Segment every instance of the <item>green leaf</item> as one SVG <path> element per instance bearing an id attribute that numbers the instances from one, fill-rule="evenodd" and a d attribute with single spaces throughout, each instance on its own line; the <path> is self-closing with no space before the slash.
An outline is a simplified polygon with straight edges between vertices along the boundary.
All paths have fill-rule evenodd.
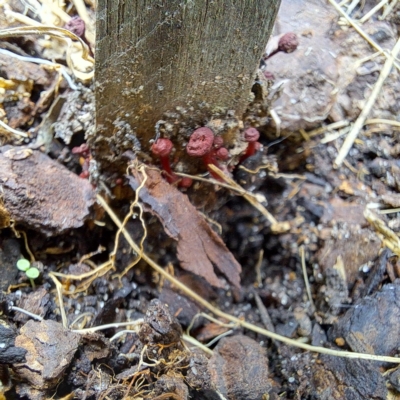
<path id="1" fill-rule="evenodd" d="M 16 265 L 18 269 L 22 271 L 26 271 L 30 268 L 30 264 L 29 260 L 25 259 L 19 259 Z"/>
<path id="2" fill-rule="evenodd" d="M 35 279 L 39 277 L 40 273 L 40 272 L 37 268 L 33 267 L 31 268 L 29 268 L 26 272 L 27 277 L 30 279 Z"/>

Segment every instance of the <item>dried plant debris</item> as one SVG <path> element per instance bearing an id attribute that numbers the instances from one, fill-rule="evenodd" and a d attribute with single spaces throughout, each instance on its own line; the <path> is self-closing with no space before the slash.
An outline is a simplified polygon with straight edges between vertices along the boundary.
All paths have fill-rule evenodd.
<path id="1" fill-rule="evenodd" d="M 162 177 L 159 172 L 153 169 L 146 169 L 147 179 L 144 187 L 139 190 L 140 200 L 148 207 L 149 211 L 156 215 L 163 225 L 167 234 L 177 241 L 177 256 L 182 268 L 202 277 L 215 287 L 222 287 L 223 284 L 214 271 L 214 266 L 234 286 L 239 287 L 241 267 L 227 248 L 219 236 L 214 232 L 185 195 L 172 185 L 168 184 Z M 128 179 L 133 190 L 137 190 L 143 178 L 138 172 L 134 172 Z"/>
<path id="2" fill-rule="evenodd" d="M 12 128 L 17 128 L 22 127 L 31 122 L 37 113 L 40 113 L 51 104 L 56 84 L 58 84 L 57 73 L 44 66 L 29 62 L 19 60 L 6 54 L 1 54 L 0 61 L 0 87 L 2 91 L 0 98 L 0 116 L 6 116 L 8 125 Z M 32 100 L 37 97 L 36 101 Z"/>
<path id="3" fill-rule="evenodd" d="M 16 375 L 21 379 L 26 380 L 38 389 L 45 389 L 54 388 L 63 376 L 63 372 L 69 365 L 78 347 L 81 338 L 79 334 L 64 329 L 61 324 L 51 320 L 38 322 L 30 320 L 21 329 L 21 333 L 17 337 L 15 342 L 17 346 L 27 350 L 26 362 L 13 365 L 13 369 Z"/>
<path id="4" fill-rule="evenodd" d="M 89 210 L 94 202 L 94 190 L 88 181 L 80 178 L 41 152 L 22 147 L 0 146 L 0 184 L 4 194 L 3 198 L 5 207 L 16 223 L 42 232 L 48 235 L 60 233 L 69 229 L 82 226 L 89 214 Z"/>

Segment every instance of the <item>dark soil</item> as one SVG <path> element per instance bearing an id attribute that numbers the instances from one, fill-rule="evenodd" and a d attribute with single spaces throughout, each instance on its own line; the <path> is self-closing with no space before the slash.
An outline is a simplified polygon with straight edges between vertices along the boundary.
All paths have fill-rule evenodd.
<path id="1" fill-rule="evenodd" d="M 139 258 L 94 197 L 100 191 L 121 221 L 129 214 L 131 201 L 143 181 L 137 164 L 126 179 L 117 177 L 112 184 L 104 185 L 91 167 L 91 156 L 83 138 L 94 122 L 87 116 L 94 108 L 91 88 L 83 86 L 72 92 L 66 85 L 59 87 L 65 106 L 56 117 L 56 136 L 41 146 L 32 139 L 40 137 L 39 121 L 53 121 L 48 107 L 41 103 L 39 92 L 52 92 L 55 76 L 22 62 L 20 72 L 36 82 L 29 105 L 21 106 L 22 98 L 2 101 L 11 127 L 24 131 L 31 125 L 32 140 L 6 137 L 0 148 L 0 262 L 0 399 L 9 399 L 299 399 L 383 399 L 400 397 L 399 371 L 396 363 L 339 357 L 298 349 L 215 316 Z M 270 121 L 260 128 L 263 149 L 234 169 L 233 179 L 251 193 L 265 196 L 264 205 L 278 222 L 288 222 L 288 229 L 278 234 L 259 210 L 233 191 L 200 181 L 183 193 L 165 182 L 158 173 L 148 170 L 147 182 L 125 227 L 138 246 L 145 234 L 144 252 L 188 288 L 222 311 L 287 338 L 325 348 L 394 357 L 399 356 L 400 302 L 400 225 L 399 100 L 399 71 L 394 67 L 370 117 L 382 121 L 365 125 L 342 167 L 333 169 L 334 161 L 343 142 L 343 135 L 332 139 L 331 135 L 354 121 L 379 74 L 379 68 L 356 74 L 348 66 L 373 51 L 353 30 L 341 29 L 334 8 L 311 1 L 308 5 L 296 1 L 290 9 L 285 1 L 277 21 L 276 35 L 293 29 L 300 38 L 300 47 L 292 54 L 276 54 L 265 66 L 274 76 L 269 100 L 282 122 Z M 386 48 L 392 48 L 398 34 L 398 6 L 385 21 L 371 20 L 364 28 L 370 33 L 384 31 L 388 36 L 373 36 Z M 41 275 L 32 282 L 15 266 L 19 258 L 28 258 Z M 336 54 L 335 62 L 320 61 L 320 54 L 305 55 L 313 45 Z M 1 60 L 1 75 L 15 81 L 9 61 Z M 313 6 L 320 8 L 321 19 L 307 31 Z M 186 340 L 183 333 L 209 346 L 206 350 Z M 28 49 L 28 43 L 9 41 L 6 47 Z M 343 119 L 348 123 L 333 131 L 325 128 Z M 363 15 L 373 6 L 367 1 L 364 9 L 355 9 Z M 373 61 L 379 67 L 386 61 L 383 57 Z M 307 292 L 305 281 L 310 285 L 311 299 Z M 378 212 L 392 207 L 390 214 Z M 303 274 L 302 254 L 307 267 Z M 284 81 L 280 89 L 273 85 Z"/>

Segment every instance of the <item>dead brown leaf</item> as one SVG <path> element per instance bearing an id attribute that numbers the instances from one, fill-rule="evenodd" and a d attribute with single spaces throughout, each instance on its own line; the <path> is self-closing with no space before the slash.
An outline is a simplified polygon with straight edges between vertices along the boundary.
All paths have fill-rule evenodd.
<path id="1" fill-rule="evenodd" d="M 240 287 L 240 277 L 241 267 L 227 248 L 222 240 L 210 227 L 205 220 L 191 203 L 186 195 L 182 193 L 175 187 L 169 184 L 163 179 L 158 171 L 151 169 L 145 169 L 148 177 L 144 188 L 139 191 L 140 200 L 149 208 L 150 212 L 157 216 L 169 236 L 177 241 L 177 255 L 182 268 L 204 278 L 212 285 L 216 287 L 222 287 L 222 283 L 214 271 L 214 265 L 219 272 L 225 276 L 230 283 L 237 287 Z M 131 187 L 135 190 L 139 187 L 142 177 L 136 170 L 133 176 L 128 177 Z"/>

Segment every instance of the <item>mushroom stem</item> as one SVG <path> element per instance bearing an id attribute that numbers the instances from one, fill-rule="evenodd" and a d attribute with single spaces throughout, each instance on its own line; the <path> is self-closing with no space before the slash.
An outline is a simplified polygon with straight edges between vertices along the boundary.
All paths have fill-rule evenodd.
<path id="1" fill-rule="evenodd" d="M 209 151 L 211 152 L 205 154 L 202 158 L 203 162 L 207 168 L 207 169 L 211 175 L 214 179 L 221 180 L 221 179 L 218 174 L 216 174 L 213 170 L 209 168 L 209 164 L 215 165 L 216 167 L 220 169 L 220 167 L 217 161 L 214 156 L 214 152 L 213 151 Z"/>
<path id="2" fill-rule="evenodd" d="M 178 178 L 172 170 L 170 163 L 169 156 L 161 156 L 160 159 L 161 166 L 165 173 L 165 177 L 168 182 L 170 183 L 174 183 Z"/>

